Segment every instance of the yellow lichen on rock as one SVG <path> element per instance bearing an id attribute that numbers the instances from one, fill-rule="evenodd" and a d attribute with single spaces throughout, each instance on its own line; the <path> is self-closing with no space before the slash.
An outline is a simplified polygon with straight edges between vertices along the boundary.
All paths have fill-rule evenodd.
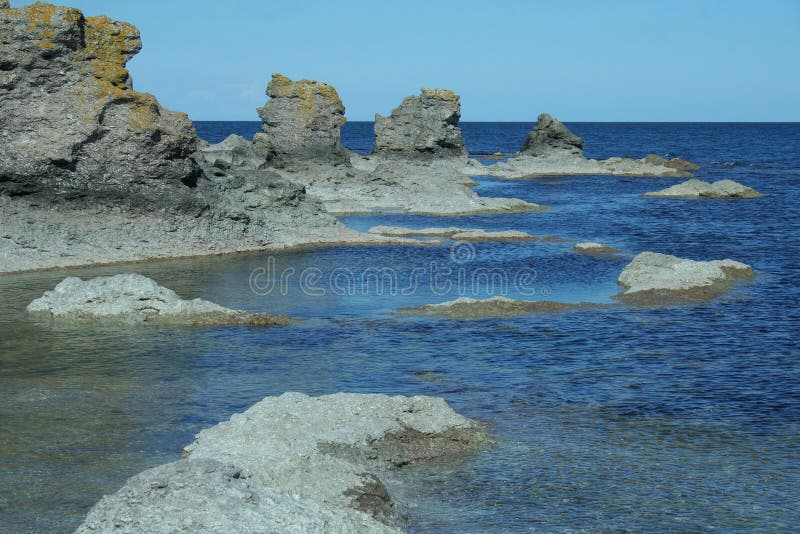
<path id="1" fill-rule="evenodd" d="M 332 105 L 343 110 L 344 108 L 338 93 L 334 87 L 322 82 L 318 82 L 313 80 L 303 79 L 295 82 L 282 74 L 274 73 L 265 93 L 272 98 L 285 97 L 300 99 L 301 103 L 299 107 L 303 114 L 310 120 L 314 115 L 316 110 L 316 100 L 318 96 L 325 105 Z"/>
<path id="2" fill-rule="evenodd" d="M 423 96 L 437 98 L 446 101 L 454 102 L 458 102 L 460 98 L 457 94 L 450 90 L 446 89 L 434 89 L 422 88 L 421 91 Z"/>

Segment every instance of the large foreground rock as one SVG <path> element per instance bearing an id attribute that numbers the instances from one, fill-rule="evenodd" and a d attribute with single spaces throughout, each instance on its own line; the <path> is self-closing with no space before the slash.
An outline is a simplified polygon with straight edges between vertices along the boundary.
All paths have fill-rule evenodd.
<path id="1" fill-rule="evenodd" d="M 202 299 L 183 300 L 173 291 L 159 285 L 154 281 L 139 274 L 122 274 L 108 277 L 99 277 L 84 281 L 76 277 L 66 278 L 53 289 L 29 304 L 27 312 L 58 319 L 74 321 L 116 321 L 130 323 L 157 323 L 218 326 L 237 325 L 271 326 L 289 324 L 292 319 L 274 315 L 233 310 Z"/>
<path id="2" fill-rule="evenodd" d="M 467 150 L 458 125 L 461 116 L 459 96 L 447 89 L 422 89 L 421 94 L 406 97 L 400 105 L 394 109 L 389 117 L 375 114 L 375 137 L 374 153 L 383 156 L 398 156 L 415 158 L 450 157 L 466 157 Z"/>
<path id="3" fill-rule="evenodd" d="M 156 208 L 194 206 L 196 202 L 186 185 L 194 185 L 199 175 L 198 167 L 190 157 L 196 149 L 197 138 L 192 124 L 187 115 L 163 109 L 152 95 L 136 92 L 125 65 L 141 48 L 140 34 L 134 26 L 102 17 L 86 17 L 77 9 L 38 3 L 26 7 L 0 9 L 0 193 L 15 195 L 37 194 L 48 199 L 88 196 L 116 201 L 119 205 L 138 204 Z"/>
<path id="4" fill-rule="evenodd" d="M 756 198 L 764 196 L 754 189 L 743 185 L 731 180 L 722 180 L 711 183 L 695 179 L 692 179 L 659 191 L 646 193 L 642 196 L 649 197 L 674 198 L 682 199 L 703 198 L 733 199 L 738 198 Z"/>
<path id="5" fill-rule="evenodd" d="M 653 155 L 640 159 L 613 157 L 603 160 L 588 159 L 583 156 L 583 139 L 572 133 L 568 128 L 548 114 L 541 114 L 533 130 L 529 134 L 518 156 L 485 167 L 482 174 L 503 179 L 520 179 L 538 176 L 557 175 L 606 174 L 625 176 L 656 177 L 683 177 L 692 176 L 687 169 L 698 168 L 694 164 L 681 160 L 669 160 Z"/>
<path id="6" fill-rule="evenodd" d="M 452 301 L 413 307 L 399 308 L 399 312 L 406 315 L 427 316 L 435 316 L 453 319 L 475 319 L 505 317 L 510 317 L 535 313 L 552 312 L 558 312 L 582 308 L 590 308 L 598 305 L 587 303 L 576 304 L 550 301 L 527 301 L 510 299 L 506 297 L 497 296 L 484 299 L 476 299 L 468 297 L 461 297 Z"/>
<path id="7" fill-rule="evenodd" d="M 121 490 L 102 499 L 90 512 L 78 532 L 109 531 L 116 526 L 140 532 L 169 532 L 174 524 L 193 531 L 212 532 L 284 532 L 392 532 L 403 520 L 382 479 L 385 472 L 414 462 L 467 451 L 491 441 L 475 422 L 457 414 L 441 399 L 420 396 L 412 397 L 341 393 L 314 398 L 298 393 L 288 393 L 266 398 L 243 413 L 199 433 L 194 442 L 185 449 L 185 460 L 150 470 L 130 479 Z"/>
<path id="8" fill-rule="evenodd" d="M 710 298 L 725 292 L 736 280 L 753 278 L 755 272 L 749 265 L 728 259 L 711 261 L 696 261 L 653 252 L 643 252 L 635 257 L 629 265 L 625 267 L 618 279 L 618 284 L 624 289 L 617 298 L 635 304 L 648 305 Z"/>
<path id="9" fill-rule="evenodd" d="M 310 162 L 318 162 L 332 164 L 342 164 L 347 162 L 349 157 L 348 152 L 341 145 L 341 127 L 346 123 L 344 106 L 335 88 L 327 84 L 310 80 L 294 81 L 280 74 L 274 74 L 265 93 L 271 98 L 264 107 L 257 109 L 262 120 L 264 133 L 254 138 L 256 146 L 271 164 L 279 167 Z"/>

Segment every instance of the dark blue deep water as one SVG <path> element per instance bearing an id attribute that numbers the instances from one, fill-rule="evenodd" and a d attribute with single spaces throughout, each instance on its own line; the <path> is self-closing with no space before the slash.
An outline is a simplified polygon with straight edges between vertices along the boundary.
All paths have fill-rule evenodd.
<path id="1" fill-rule="evenodd" d="M 379 223 L 421 227 L 437 225 L 520 230 L 612 245 L 625 252 L 617 258 L 574 255 L 570 243 L 477 244 L 454 255 L 450 246 L 339 248 L 194 259 L 70 270 L 79 277 L 138 271 L 185 296 L 204 297 L 230 307 L 284 313 L 307 319 L 295 326 L 271 329 L 79 328 L 38 324 L 24 315 L 26 304 L 66 276 L 65 271 L 0 276 L 0 468 L 0 531 L 69 531 L 101 495 L 116 490 L 130 474 L 176 458 L 194 434 L 267 396 L 294 390 L 316 395 L 340 391 L 442 395 L 457 411 L 485 422 L 498 442 L 494 448 L 457 460 L 422 465 L 400 472 L 392 487 L 408 504 L 409 528 L 417 532 L 796 532 L 800 517 L 800 124 L 643 124 L 577 123 L 568 125 L 584 139 L 588 157 L 676 155 L 702 164 L 701 180 L 733 179 L 764 192 L 764 198 L 738 201 L 647 199 L 639 194 L 672 185 L 675 180 L 595 176 L 563 177 L 507 182 L 478 177 L 480 195 L 516 197 L 553 207 L 547 212 L 453 218 L 394 215 L 346 217 L 344 222 L 360 230 Z M 684 306 L 640 310 L 619 305 L 593 310 L 463 322 L 392 315 L 398 307 L 501 292 L 534 299 L 612 303 L 618 274 L 633 255 L 646 249 L 696 259 L 732 258 L 753 265 L 759 275 L 717 300 Z M 467 123 L 462 125 L 469 150 L 475 155 L 517 151 L 532 123 Z M 275 278 L 289 270 L 320 269 L 322 281 L 304 291 L 297 277 L 255 294 L 247 281 L 255 269 Z M 504 273 L 535 272 L 522 294 L 514 284 L 462 283 L 481 269 Z M 259 123 L 197 123 L 199 135 L 214 143 L 232 132 L 252 136 Z M 343 144 L 365 153 L 372 146 L 371 123 L 348 123 L 343 130 Z M 451 269 L 450 287 L 435 287 L 411 274 L 434 265 Z M 397 278 L 396 287 L 362 275 L 385 268 Z"/>

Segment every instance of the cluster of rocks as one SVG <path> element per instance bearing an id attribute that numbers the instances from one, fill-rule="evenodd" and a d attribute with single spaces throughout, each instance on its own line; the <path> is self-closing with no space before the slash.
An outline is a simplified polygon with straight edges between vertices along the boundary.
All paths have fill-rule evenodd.
<path id="1" fill-rule="evenodd" d="M 442 399 L 422 396 L 413 397 L 342 393 L 314 398 L 300 393 L 286 393 L 278 397 L 268 397 L 232 419 L 200 432 L 185 450 L 183 460 L 153 468 L 132 478 L 118 491 L 99 500 L 76 531 L 82 533 L 117 530 L 143 532 L 191 531 L 196 532 L 400 532 L 405 517 L 392 497 L 386 473 L 415 462 L 461 453 L 491 443 L 485 431 L 475 422 L 454 412 Z"/>
<path id="2" fill-rule="evenodd" d="M 535 126 L 526 139 L 518 155 L 509 159 L 485 167 L 482 174 L 493 177 L 507 179 L 523 179 L 537 176 L 587 174 L 607 174 L 623 176 L 656 177 L 681 177 L 692 176 L 688 171 L 699 169 L 697 165 L 677 158 L 669 160 L 656 155 L 650 155 L 641 159 L 614 157 L 604 160 L 587 159 L 583 154 L 583 139 L 574 134 L 558 120 L 546 113 L 540 115 Z"/>
<path id="3" fill-rule="evenodd" d="M 696 179 L 692 179 L 659 191 L 646 193 L 642 196 L 649 197 L 674 198 L 682 199 L 705 198 L 731 199 L 758 198 L 764 196 L 754 189 L 743 185 L 731 180 L 721 180 L 711 183 Z"/>
<path id="4" fill-rule="evenodd" d="M 261 326 L 289 325 L 293 320 L 287 317 L 268 314 L 233 310 L 202 299 L 183 300 L 171 290 L 142 275 L 130 273 L 106 277 L 99 277 L 85 281 L 75 277 L 66 278 L 53 289 L 29 304 L 27 312 L 46 318 L 73 322 L 92 321 L 118 322 L 130 324 L 148 323 L 191 326 L 233 326 L 238 325 Z"/>

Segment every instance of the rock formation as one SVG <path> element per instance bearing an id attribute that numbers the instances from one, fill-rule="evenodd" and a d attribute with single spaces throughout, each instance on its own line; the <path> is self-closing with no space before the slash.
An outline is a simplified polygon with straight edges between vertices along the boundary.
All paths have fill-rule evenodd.
<path id="1" fill-rule="evenodd" d="M 464 229 L 455 227 L 439 228 L 428 228 L 418 229 L 390 226 L 376 226 L 368 229 L 368 233 L 392 237 L 442 237 L 456 241 L 505 242 L 536 241 L 537 237 L 525 232 L 513 230 L 499 231 L 489 231 L 481 229 Z"/>
<path id="2" fill-rule="evenodd" d="M 731 286 L 735 280 L 753 278 L 755 271 L 748 265 L 728 259 L 711 261 L 696 261 L 653 252 L 644 252 L 637 255 L 618 277 L 618 283 L 624 290 L 617 298 L 638 305 L 662 304 L 667 303 L 710 298 L 719 295 Z"/>
<path id="3" fill-rule="evenodd" d="M 756 198 L 764 196 L 754 189 L 743 185 L 731 180 L 722 180 L 711 183 L 695 179 L 692 179 L 659 191 L 646 193 L 642 196 L 649 197 L 676 198 L 716 198 L 723 199 L 746 198 Z"/>
<path id="4" fill-rule="evenodd" d="M 461 297 L 452 301 L 413 307 L 399 308 L 399 312 L 406 315 L 433 316 L 445 317 L 452 319 L 477 319 L 497 317 L 509 317 L 544 312 L 557 312 L 597 306 L 592 304 L 586 303 L 575 304 L 549 301 L 529 301 L 515 300 L 500 296 L 480 300 L 467 297 Z"/>
<path id="5" fill-rule="evenodd" d="M 112 321 L 130 323 L 167 323 L 173 325 L 218 326 L 239 325 L 268 326 L 290 324 L 290 318 L 261 313 L 245 312 L 230 309 L 202 299 L 183 300 L 173 291 L 159 285 L 153 280 L 138 274 L 122 274 L 108 277 L 99 277 L 85 281 L 75 277 L 66 278 L 53 289 L 29 304 L 27 311 L 41 316 L 70 321 Z"/>
<path id="6" fill-rule="evenodd" d="M 467 151 L 458 124 L 461 117 L 459 96 L 448 89 L 422 89 L 421 94 L 406 97 L 398 107 L 394 109 L 389 117 L 375 114 L 375 141 L 374 154 L 384 156 L 398 156 L 414 158 L 466 157 Z"/>
<path id="7" fill-rule="evenodd" d="M 271 98 L 264 107 L 258 108 L 258 112 L 263 122 L 263 133 L 254 138 L 255 147 L 264 154 L 271 165 L 281 167 L 311 162 L 331 164 L 342 164 L 348 162 L 349 154 L 340 144 L 341 128 L 345 123 L 345 109 L 336 90 L 329 84 L 308 80 L 293 81 L 281 74 L 274 74 L 265 93 Z"/>
<path id="8" fill-rule="evenodd" d="M 573 246 L 573 249 L 577 252 L 585 254 L 614 254 L 620 252 L 620 250 L 600 243 L 592 242 L 584 242 L 582 243 L 578 243 Z"/>
<path id="9" fill-rule="evenodd" d="M 90 196 L 94 199 L 108 198 L 115 202 L 175 207 L 183 202 L 193 203 L 186 185 L 194 186 L 200 173 L 190 156 L 196 149 L 196 133 L 187 115 L 163 109 L 152 95 L 135 92 L 125 64 L 142 48 L 139 33 L 135 26 L 101 17 L 86 17 L 77 9 L 38 3 L 25 7 L 0 10 L 0 187 L 0 193 L 15 195 L 39 194 L 50 199 L 55 196 L 70 198 Z"/>
<path id="10" fill-rule="evenodd" d="M 603 160 L 586 159 L 582 154 L 583 140 L 574 134 L 560 122 L 547 114 L 541 114 L 534 129 L 530 132 L 519 153 L 516 157 L 484 167 L 481 173 L 475 171 L 472 173 L 506 179 L 520 179 L 538 176 L 558 175 L 605 174 L 625 176 L 658 177 L 692 177 L 687 169 L 695 169 L 699 167 L 687 161 L 678 159 L 669 160 L 653 155 L 640 159 L 613 157 Z"/>
<path id="11" fill-rule="evenodd" d="M 559 121 L 547 113 L 539 114 L 537 123 L 526 139 L 519 153 L 534 156 L 543 156 L 555 151 L 563 151 L 567 153 L 582 156 L 583 139 L 575 135 Z"/>
<path id="12" fill-rule="evenodd" d="M 276 530 L 265 526 L 279 524 L 277 531 L 317 532 L 393 532 L 402 519 L 384 481 L 382 473 L 408 464 L 463 452 L 491 442 L 477 423 L 455 413 L 442 399 L 420 396 L 412 397 L 341 393 L 314 398 L 298 393 L 286 393 L 278 397 L 268 397 L 241 414 L 199 433 L 194 442 L 185 449 L 184 460 L 138 474 L 116 493 L 104 498 L 92 509 L 78 531 L 104 530 L 116 525 L 135 525 L 144 532 L 160 532 L 177 523 L 197 531 L 227 531 L 223 526 L 235 524 L 235 531 L 259 532 Z"/>

